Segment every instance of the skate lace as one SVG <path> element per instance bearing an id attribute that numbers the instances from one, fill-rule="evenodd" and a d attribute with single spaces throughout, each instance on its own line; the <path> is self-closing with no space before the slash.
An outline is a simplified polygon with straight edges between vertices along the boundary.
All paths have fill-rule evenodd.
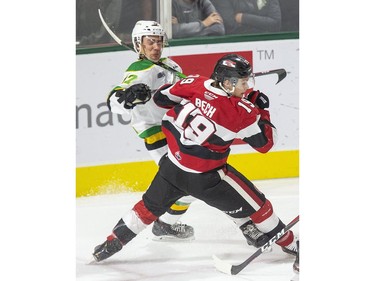
<path id="1" fill-rule="evenodd" d="M 253 224 L 248 224 L 250 225 L 247 225 L 245 230 L 242 232 L 246 235 L 248 235 L 255 238 L 256 239 L 264 234 L 258 230 Z"/>
<path id="2" fill-rule="evenodd" d="M 171 224 L 171 229 L 177 232 L 183 233 L 186 232 L 186 224 L 183 224 L 179 222 L 176 223 L 172 225 Z"/>

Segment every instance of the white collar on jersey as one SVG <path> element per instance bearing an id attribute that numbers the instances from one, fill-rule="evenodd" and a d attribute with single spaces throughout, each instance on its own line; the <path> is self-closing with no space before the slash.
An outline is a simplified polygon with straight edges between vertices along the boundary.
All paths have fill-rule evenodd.
<path id="1" fill-rule="evenodd" d="M 210 80 L 206 80 L 204 83 L 205 88 L 209 90 L 218 95 L 223 96 L 228 96 L 228 94 L 224 91 L 221 89 L 215 87 L 214 88 L 211 84 L 216 81 L 212 79 L 208 79 Z"/>

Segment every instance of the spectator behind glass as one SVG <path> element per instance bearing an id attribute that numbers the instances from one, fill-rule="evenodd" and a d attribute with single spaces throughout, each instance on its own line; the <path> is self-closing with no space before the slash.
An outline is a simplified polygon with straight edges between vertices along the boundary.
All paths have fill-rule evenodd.
<path id="1" fill-rule="evenodd" d="M 210 0 L 172 0 L 172 38 L 182 38 L 200 36 L 220 36 L 225 34 L 225 30 L 222 18 L 217 12 Z"/>
<path id="2" fill-rule="evenodd" d="M 279 32 L 281 28 L 281 13 L 279 0 L 211 0 L 218 12 L 222 15 L 226 31 L 226 34 L 262 33 L 273 32 Z"/>
<path id="3" fill-rule="evenodd" d="M 281 31 L 294 31 L 298 32 L 299 30 L 299 0 L 279 0 L 280 4 L 281 11 L 282 17 L 282 22 Z"/>
<path id="4" fill-rule="evenodd" d="M 94 1 L 92 0 L 76 0 L 76 39 L 78 47 L 90 45 L 113 43 L 115 42 L 108 33 L 102 24 L 99 17 L 98 8 L 100 8 L 104 19 L 110 28 L 125 42 L 130 43 L 131 41 L 131 35 L 130 35 L 135 24 L 140 18 L 150 20 L 156 17 L 156 7 L 152 0 L 143 0 L 139 1 L 129 0 L 98 0 L 98 5 L 93 5 Z"/>

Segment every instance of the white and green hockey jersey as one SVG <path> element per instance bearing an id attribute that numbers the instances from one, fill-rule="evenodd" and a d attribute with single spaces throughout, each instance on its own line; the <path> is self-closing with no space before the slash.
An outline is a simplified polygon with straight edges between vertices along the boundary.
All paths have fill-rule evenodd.
<path id="1" fill-rule="evenodd" d="M 161 130 L 161 120 L 167 110 L 157 106 L 154 102 L 152 97 L 146 104 L 138 104 L 132 109 L 125 109 L 122 105 L 118 103 L 116 98 L 110 98 L 108 102 L 110 103 L 111 111 L 118 114 L 127 114 L 131 116 L 131 125 L 139 136 L 145 140 L 146 147 L 157 164 L 161 156 L 167 152 L 167 149 L 165 137 Z M 138 60 L 130 65 L 126 71 L 123 80 L 121 84 L 117 85 L 114 89 L 125 89 L 135 84 L 143 83 L 149 86 L 153 95 L 157 89 L 165 84 L 173 84 L 179 79 L 174 73 L 154 64 L 150 61 L 146 60 Z M 165 64 L 181 72 L 181 67 L 169 58 L 162 58 L 161 61 Z"/>

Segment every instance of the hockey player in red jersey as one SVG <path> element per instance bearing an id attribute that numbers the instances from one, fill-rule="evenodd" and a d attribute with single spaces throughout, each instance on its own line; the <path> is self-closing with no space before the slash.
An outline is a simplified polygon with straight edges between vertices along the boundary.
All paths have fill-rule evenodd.
<path id="1" fill-rule="evenodd" d="M 241 139 L 259 152 L 266 153 L 275 145 L 276 130 L 270 119 L 268 97 L 260 91 L 253 91 L 245 96 L 246 92 L 251 88 L 250 82 L 253 81 L 252 68 L 249 62 L 239 55 L 231 54 L 220 59 L 215 66 L 211 79 L 197 75 L 189 76 L 173 85 L 165 85 L 155 93 L 154 100 L 157 105 L 170 109 L 163 118 L 162 129 L 167 138 L 168 154 L 161 160 L 159 170 L 147 191 L 143 195 L 142 199 L 119 221 L 104 243 L 96 247 L 93 254 L 96 261 L 104 260 L 120 250 L 139 233 L 160 216 L 178 199 L 187 195 L 191 195 L 220 210 L 231 217 L 248 240 L 254 225 L 268 237 L 272 237 L 286 226 L 274 212 L 271 202 L 243 175 L 226 162 L 230 152 L 230 146 L 235 139 Z M 284 251 L 294 256 L 297 252 L 296 237 L 291 230 L 276 242 Z"/>
<path id="2" fill-rule="evenodd" d="M 147 150 L 158 166 L 161 159 L 168 152 L 167 141 L 161 127 L 162 119 L 168 109 L 157 106 L 152 97 L 156 90 L 165 84 L 172 84 L 181 79 L 173 72 L 163 68 L 159 65 L 161 63 L 177 71 L 181 71 L 181 67 L 169 58 L 162 58 L 163 47 L 167 45 L 167 36 L 161 25 L 158 22 L 141 20 L 136 23 L 132 32 L 132 38 L 134 49 L 139 56 L 138 60 L 131 64 L 125 72 L 122 83 L 114 87 L 110 93 L 107 100 L 107 104 L 112 113 L 124 115 L 130 117 L 131 125 L 140 138 L 143 139 Z M 159 240 L 190 240 L 194 239 L 194 230 L 192 226 L 178 222 L 179 220 L 188 209 L 190 205 L 195 199 L 191 196 L 184 196 L 177 201 L 160 217 L 153 223 L 152 232 L 155 236 L 154 239 Z M 257 247 L 261 246 L 263 241 L 267 239 L 253 224 L 251 234 L 248 238 L 248 243 Z"/>

